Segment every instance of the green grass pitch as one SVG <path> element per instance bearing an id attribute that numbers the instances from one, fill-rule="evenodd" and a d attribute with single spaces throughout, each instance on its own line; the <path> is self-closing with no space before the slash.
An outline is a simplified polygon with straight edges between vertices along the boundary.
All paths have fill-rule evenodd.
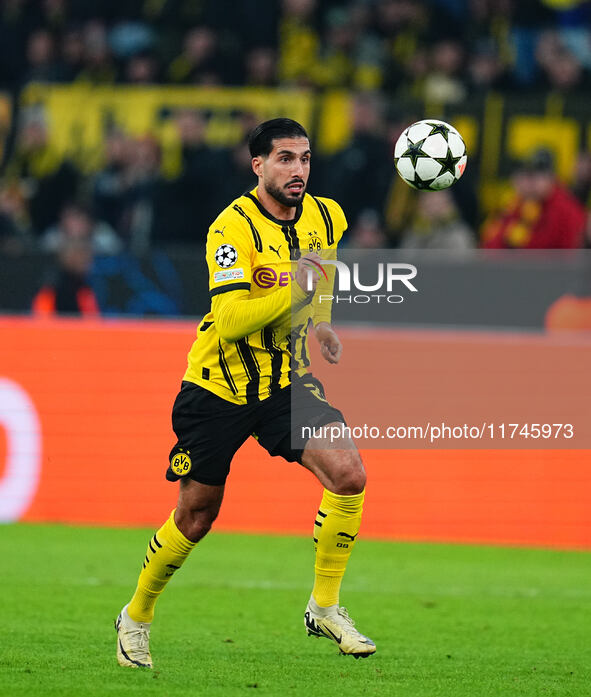
<path id="1" fill-rule="evenodd" d="M 305 636 L 302 616 L 311 586 L 313 555 L 311 540 L 297 537 L 236 535 L 213 533 L 197 547 L 161 597 L 152 631 L 153 671 L 124 669 L 116 665 L 113 620 L 131 594 L 151 530 L 87 528 L 41 525 L 9 525 L 0 527 L 0 695 L 8 697 L 210 696 L 261 695 L 333 696 L 390 695 L 401 697 L 591 696 L 591 554 L 586 553 L 449 545 L 403 544 L 359 540 L 343 588 L 342 599 L 361 630 L 376 640 L 378 654 L 363 660 L 340 656 L 334 643 Z"/>

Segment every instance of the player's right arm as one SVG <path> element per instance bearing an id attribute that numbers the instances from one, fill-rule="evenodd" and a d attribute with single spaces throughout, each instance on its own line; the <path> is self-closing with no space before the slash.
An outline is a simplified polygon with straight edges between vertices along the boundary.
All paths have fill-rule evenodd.
<path id="1" fill-rule="evenodd" d="M 293 287 L 285 286 L 263 296 L 256 298 L 250 297 L 250 290 L 254 253 L 254 243 L 249 229 L 231 215 L 225 220 L 223 213 L 211 227 L 208 235 L 206 256 L 209 270 L 210 295 L 212 299 L 212 311 L 217 332 L 225 341 L 236 341 L 266 326 L 287 319 L 292 311 L 292 302 L 303 305 L 312 299 L 313 294 L 305 291 L 305 279 L 304 260 L 300 260 L 296 274 L 297 283 Z"/>

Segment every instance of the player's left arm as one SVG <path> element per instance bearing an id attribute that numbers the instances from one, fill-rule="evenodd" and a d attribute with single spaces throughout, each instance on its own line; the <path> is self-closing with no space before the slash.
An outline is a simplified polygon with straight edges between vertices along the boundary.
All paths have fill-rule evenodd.
<path id="1" fill-rule="evenodd" d="M 316 291 L 314 302 L 313 322 L 316 338 L 320 345 L 322 355 L 329 363 L 334 364 L 338 363 L 342 355 L 343 347 L 341 342 L 331 323 L 332 311 L 332 296 L 334 292 L 334 285 L 336 269 L 333 265 L 325 265 L 328 279 L 320 279 Z M 336 201 L 326 198 L 319 199 L 326 205 L 332 222 L 334 234 L 334 243 L 321 253 L 324 259 L 337 259 L 337 246 L 347 228 L 347 221 L 343 210 Z"/>

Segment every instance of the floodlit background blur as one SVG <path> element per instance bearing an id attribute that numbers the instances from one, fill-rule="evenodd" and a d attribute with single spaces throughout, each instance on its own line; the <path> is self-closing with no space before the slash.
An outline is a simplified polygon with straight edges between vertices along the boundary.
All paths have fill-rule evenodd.
<path id="1" fill-rule="evenodd" d="M 466 250 L 474 248 L 580 248 L 588 245 L 587 220 L 591 178 L 591 52 L 591 2 L 578 0 L 273 0 L 1 0 L 0 5 L 0 311 L 155 316 L 197 315 L 208 309 L 202 250 L 209 222 L 224 206 L 254 183 L 245 139 L 252 126 L 263 119 L 285 114 L 299 120 L 310 130 L 314 152 L 310 191 L 335 198 L 345 206 L 350 226 L 344 243 L 352 247 L 388 247 Z M 450 120 L 467 140 L 469 163 L 464 178 L 447 193 L 416 194 L 395 175 L 392 158 L 393 144 L 403 128 L 424 116 Z"/>

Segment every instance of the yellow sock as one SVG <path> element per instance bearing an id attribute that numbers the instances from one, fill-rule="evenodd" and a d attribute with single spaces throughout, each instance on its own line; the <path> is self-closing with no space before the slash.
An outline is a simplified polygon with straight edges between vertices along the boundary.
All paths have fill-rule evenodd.
<path id="1" fill-rule="evenodd" d="M 179 530 L 174 520 L 175 508 L 165 523 L 150 540 L 136 590 L 129 604 L 127 611 L 131 619 L 135 621 L 148 623 L 152 621 L 154 613 L 154 606 L 160 594 L 174 573 L 184 562 L 196 543 L 190 541 Z"/>
<path id="2" fill-rule="evenodd" d="M 322 607 L 338 604 L 340 587 L 351 552 L 360 527 L 365 491 L 355 495 L 347 496 L 335 494 L 325 489 L 315 523 L 315 536 L 314 540 L 316 549 L 315 568 L 315 581 L 312 594 L 317 604 Z"/>

